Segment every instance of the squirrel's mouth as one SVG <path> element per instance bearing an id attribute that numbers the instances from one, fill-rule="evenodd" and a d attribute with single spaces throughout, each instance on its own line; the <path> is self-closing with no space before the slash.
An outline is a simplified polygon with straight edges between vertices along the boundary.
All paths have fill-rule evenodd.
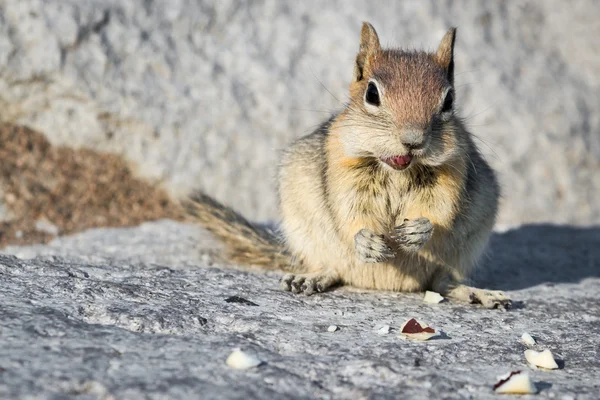
<path id="1" fill-rule="evenodd" d="M 402 170 L 407 168 L 411 163 L 412 157 L 409 153 L 404 155 L 399 155 L 388 157 L 380 157 L 380 160 L 389 166 L 397 170 Z"/>

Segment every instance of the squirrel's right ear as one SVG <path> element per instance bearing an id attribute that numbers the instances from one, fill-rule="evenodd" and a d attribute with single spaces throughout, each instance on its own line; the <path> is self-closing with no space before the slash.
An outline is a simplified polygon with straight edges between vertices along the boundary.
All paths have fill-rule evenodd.
<path id="1" fill-rule="evenodd" d="M 361 33 L 359 52 L 356 59 L 354 70 L 354 76 L 356 81 L 359 81 L 363 79 L 365 70 L 368 66 L 369 62 L 369 57 L 381 49 L 378 36 L 373 26 L 367 22 L 363 22 Z"/>

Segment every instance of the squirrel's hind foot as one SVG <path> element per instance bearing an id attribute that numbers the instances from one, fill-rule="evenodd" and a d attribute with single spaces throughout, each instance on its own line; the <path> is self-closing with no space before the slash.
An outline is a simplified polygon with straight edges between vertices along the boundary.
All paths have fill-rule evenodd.
<path id="1" fill-rule="evenodd" d="M 480 289 L 463 285 L 459 285 L 448 291 L 447 296 L 450 298 L 471 303 L 472 304 L 480 304 L 484 307 L 490 309 L 496 309 L 507 310 L 512 308 L 512 301 L 503 291 Z"/>
<path id="2" fill-rule="evenodd" d="M 322 271 L 322 272 L 299 274 L 288 274 L 284 275 L 280 282 L 281 288 L 285 291 L 290 291 L 294 293 L 303 293 L 306 295 L 311 295 L 315 293 L 323 292 L 340 282 L 340 278 L 338 274 L 332 271 Z"/>

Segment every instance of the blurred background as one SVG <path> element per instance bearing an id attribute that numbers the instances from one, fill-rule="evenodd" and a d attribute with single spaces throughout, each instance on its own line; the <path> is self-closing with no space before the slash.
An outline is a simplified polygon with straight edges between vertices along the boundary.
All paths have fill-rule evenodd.
<path id="1" fill-rule="evenodd" d="M 594 0 L 562 1 L 327 1 L 81 0 L 0 0 L 0 232 L 0 244 L 45 241 L 56 235 L 96 226 L 123 226 L 158 218 L 182 218 L 168 197 L 199 188 L 257 221 L 277 218 L 275 176 L 280 150 L 344 106 L 363 20 L 371 21 L 385 46 L 435 49 L 447 28 L 457 25 L 456 62 L 457 102 L 481 150 L 500 175 L 503 195 L 498 225 L 506 226 L 545 221 L 568 224 L 587 225 L 600 223 L 600 45 L 600 3 Z"/>

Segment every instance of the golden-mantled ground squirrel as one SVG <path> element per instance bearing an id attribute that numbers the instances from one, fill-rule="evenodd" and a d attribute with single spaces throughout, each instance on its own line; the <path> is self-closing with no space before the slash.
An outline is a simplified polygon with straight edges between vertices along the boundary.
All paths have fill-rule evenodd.
<path id="1" fill-rule="evenodd" d="M 225 243 L 227 260 L 287 271 L 281 282 L 283 289 L 298 293 L 312 294 L 340 284 L 362 288 L 411 292 L 433 290 L 452 298 L 482 305 L 489 308 L 508 308 L 512 302 L 501 292 L 473 288 L 462 284 L 483 252 L 493 228 L 498 206 L 499 188 L 493 171 L 481 155 L 455 109 L 454 58 L 455 28 L 445 34 L 436 53 L 381 48 L 376 30 L 368 23 L 364 22 L 350 90 L 350 100 L 345 109 L 325 122 L 313 133 L 296 141 L 284 152 L 278 176 L 281 222 L 279 234 L 252 224 L 231 209 L 200 193 L 191 196 L 182 202 L 191 218 L 204 226 Z"/>

